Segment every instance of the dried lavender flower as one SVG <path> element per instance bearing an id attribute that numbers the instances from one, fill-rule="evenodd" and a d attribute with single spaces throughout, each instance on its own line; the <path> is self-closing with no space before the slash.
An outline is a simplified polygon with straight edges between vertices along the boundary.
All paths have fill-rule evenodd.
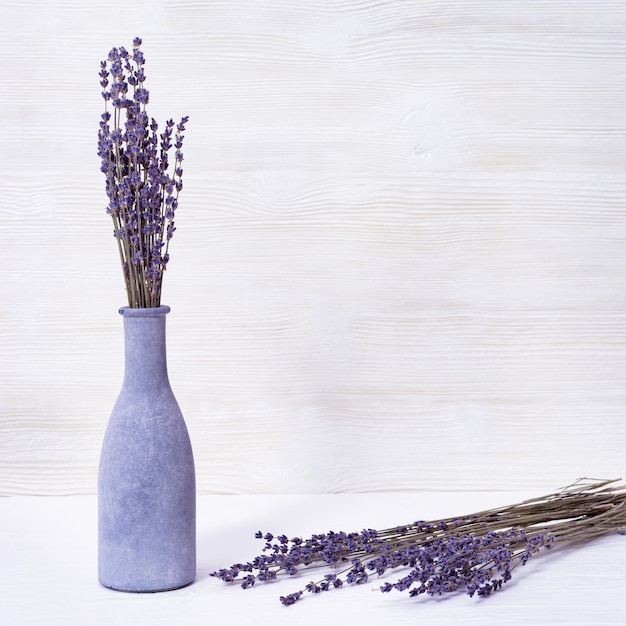
<path id="1" fill-rule="evenodd" d="M 557 545 L 584 541 L 613 532 L 624 534 L 626 527 L 626 486 L 614 486 L 615 480 L 593 481 L 582 479 L 557 492 L 509 506 L 457 517 L 431 521 L 420 521 L 379 531 L 370 529 L 350 533 L 332 532 L 312 535 L 309 539 L 257 532 L 255 536 L 265 542 L 263 554 L 246 563 L 240 563 L 210 574 L 228 583 L 239 582 L 245 590 L 258 582 L 265 582 L 315 568 L 327 566 L 332 570 L 316 581 L 311 581 L 302 589 L 279 598 L 283 605 L 290 606 L 299 601 L 305 592 L 316 594 L 346 585 L 364 584 L 373 576 L 380 577 L 394 571 L 405 572 L 395 583 L 385 582 L 380 588 L 381 592 L 407 591 L 411 597 L 425 594 L 433 596 L 462 591 L 471 596 L 488 597 L 511 579 L 513 570 L 536 555 Z"/>
<path id="2" fill-rule="evenodd" d="M 187 117 L 183 117 L 178 124 L 169 119 L 160 135 L 157 122 L 148 116 L 146 106 L 149 102 L 149 92 L 145 87 L 144 55 L 140 48 L 142 40 L 136 36 L 131 53 L 123 47 L 111 49 L 106 59 L 100 63 L 99 75 L 105 107 L 99 126 L 98 137 L 98 154 L 101 160 L 101 170 L 105 176 L 105 189 L 108 199 L 107 212 L 113 220 L 113 233 L 117 241 L 129 306 L 135 308 L 156 307 L 160 305 L 163 274 L 169 260 L 169 244 L 175 230 L 174 220 L 179 194 L 183 187 L 182 148 Z M 169 153 L 175 147 L 173 164 L 170 168 Z"/>

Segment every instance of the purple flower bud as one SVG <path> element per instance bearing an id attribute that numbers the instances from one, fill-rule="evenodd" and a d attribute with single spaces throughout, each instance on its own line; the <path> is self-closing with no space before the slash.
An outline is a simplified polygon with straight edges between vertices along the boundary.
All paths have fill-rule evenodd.
<path id="1" fill-rule="evenodd" d="M 121 61 L 117 58 L 115 58 L 111 65 L 111 74 L 116 77 L 119 77 L 123 76 L 123 67 Z"/>
<path id="2" fill-rule="evenodd" d="M 136 90 L 134 95 L 135 101 L 145 105 L 148 104 L 149 100 L 149 91 L 143 88 L 140 88 Z"/>

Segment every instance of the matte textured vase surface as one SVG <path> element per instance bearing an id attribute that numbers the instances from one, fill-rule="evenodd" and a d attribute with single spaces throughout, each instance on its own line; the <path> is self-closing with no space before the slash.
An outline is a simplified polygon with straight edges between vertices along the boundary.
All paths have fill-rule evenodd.
<path id="1" fill-rule="evenodd" d="M 98 491 L 98 538 L 99 542 L 98 573 L 101 584 L 112 589 L 135 592 L 163 591 L 182 587 L 192 582 L 196 575 L 195 474 L 192 449 L 186 425 L 169 383 L 166 358 L 165 319 L 170 307 L 161 306 L 157 308 L 123 308 L 125 348 L 125 373 L 122 388 L 109 420 L 101 452 Z"/>

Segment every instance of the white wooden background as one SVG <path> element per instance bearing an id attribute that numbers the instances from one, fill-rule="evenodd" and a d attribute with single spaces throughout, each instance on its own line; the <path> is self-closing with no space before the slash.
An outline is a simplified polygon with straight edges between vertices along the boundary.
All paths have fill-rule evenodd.
<path id="1" fill-rule="evenodd" d="M 185 147 L 185 182 L 162 300 L 173 308 L 167 323 L 170 377 L 193 439 L 200 493 L 360 492 L 381 490 L 552 489 L 581 476 L 626 476 L 626 4 L 621 0 L 317 0 L 95 0 L 0 0 L 0 451 L 0 494 L 94 494 L 101 437 L 121 383 L 123 289 L 95 147 L 101 106 L 98 65 L 113 45 L 130 46 L 134 35 L 143 36 L 153 117 L 190 116 Z"/>

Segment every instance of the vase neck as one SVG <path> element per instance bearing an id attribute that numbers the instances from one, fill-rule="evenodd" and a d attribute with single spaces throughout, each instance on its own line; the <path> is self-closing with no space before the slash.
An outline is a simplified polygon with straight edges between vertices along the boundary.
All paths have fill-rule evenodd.
<path id="1" fill-rule="evenodd" d="M 124 319 L 125 361 L 125 383 L 151 385 L 158 381 L 162 383 L 168 380 L 166 352 L 166 315 L 169 310 L 168 306 L 152 309 L 130 309 L 126 308 L 119 310 Z"/>

